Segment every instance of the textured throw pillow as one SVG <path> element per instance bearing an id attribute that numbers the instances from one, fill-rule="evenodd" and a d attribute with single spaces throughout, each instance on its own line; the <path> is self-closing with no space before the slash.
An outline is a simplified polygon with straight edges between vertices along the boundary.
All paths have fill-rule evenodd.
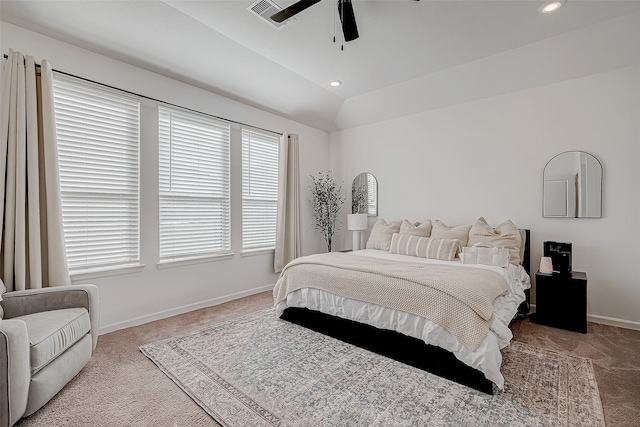
<path id="1" fill-rule="evenodd" d="M 461 246 L 467 246 L 469 236 L 469 232 L 472 226 L 471 224 L 454 227 L 450 227 L 445 224 L 439 220 L 435 220 L 432 229 L 430 238 L 445 239 L 455 239 L 459 240 Z"/>
<path id="2" fill-rule="evenodd" d="M 469 233 L 468 247 L 478 243 L 487 243 L 499 248 L 503 247 L 509 249 L 509 263 L 517 265 L 520 263 L 520 257 L 521 239 L 520 232 L 513 222 L 508 220 L 500 224 L 494 229 L 487 223 L 485 219 L 480 217 L 473 225 Z"/>
<path id="3" fill-rule="evenodd" d="M 376 249 L 388 251 L 391 244 L 391 240 L 394 233 L 399 233 L 401 222 L 399 221 L 387 223 L 384 219 L 380 218 L 374 225 L 372 229 L 366 245 L 366 249 Z"/>
<path id="4" fill-rule="evenodd" d="M 436 239 L 396 233 L 392 237 L 391 245 L 389 251 L 392 254 L 396 254 L 448 261 L 452 261 L 457 253 L 459 241 L 455 239 Z"/>
<path id="5" fill-rule="evenodd" d="M 400 234 L 407 235 L 411 235 L 421 237 L 430 237 L 432 226 L 431 220 L 427 220 L 423 223 L 417 226 L 405 219 L 402 222 L 400 229 Z"/>

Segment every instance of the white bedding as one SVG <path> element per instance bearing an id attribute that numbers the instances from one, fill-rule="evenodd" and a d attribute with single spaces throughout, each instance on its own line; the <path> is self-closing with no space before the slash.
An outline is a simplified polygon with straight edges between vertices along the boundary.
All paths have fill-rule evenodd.
<path id="1" fill-rule="evenodd" d="M 488 335 L 476 351 L 471 351 L 459 343 L 457 339 L 446 330 L 433 322 L 418 316 L 381 306 L 338 296 L 315 288 L 305 288 L 292 292 L 275 307 L 278 318 L 287 307 L 305 308 L 356 321 L 384 329 L 393 330 L 422 340 L 429 344 L 441 347 L 451 352 L 462 362 L 484 373 L 486 377 L 503 390 L 505 380 L 500 372 L 502 358 L 500 350 L 509 344 L 512 334 L 508 326 L 515 315 L 518 307 L 525 299 L 524 290 L 530 287 L 529 277 L 522 266 L 510 265 L 506 268 L 478 265 L 464 265 L 457 259 L 453 261 L 443 261 L 392 254 L 379 250 L 365 249 L 351 254 L 409 262 L 423 263 L 455 264 L 463 268 L 485 268 L 500 273 L 508 283 L 510 291 L 496 299 L 494 306 L 494 320 Z"/>

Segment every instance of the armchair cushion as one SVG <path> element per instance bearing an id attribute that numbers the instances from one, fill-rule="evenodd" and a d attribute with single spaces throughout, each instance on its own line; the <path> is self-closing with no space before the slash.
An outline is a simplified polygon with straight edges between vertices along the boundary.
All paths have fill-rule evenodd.
<path id="1" fill-rule="evenodd" d="M 94 350 L 97 342 L 99 327 L 99 311 L 98 290 L 95 285 L 70 285 L 21 291 L 8 292 L 4 295 L 2 303 L 5 313 L 5 318 L 12 318 L 19 317 L 39 312 L 71 308 L 84 308 L 88 311 L 91 323 L 92 345 Z"/>
<path id="2" fill-rule="evenodd" d="M 87 310 L 83 308 L 71 308 L 69 309 L 55 310 L 31 314 L 15 318 L 25 322 L 28 332 L 30 348 L 31 375 L 35 374 L 69 348 L 90 331 L 91 327 L 89 316 Z"/>

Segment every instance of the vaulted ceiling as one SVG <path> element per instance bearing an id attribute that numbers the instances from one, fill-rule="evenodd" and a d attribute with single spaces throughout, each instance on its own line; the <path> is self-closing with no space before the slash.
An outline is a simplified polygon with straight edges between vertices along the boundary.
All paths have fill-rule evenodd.
<path id="1" fill-rule="evenodd" d="M 556 13 L 545 16 L 538 11 L 543 1 L 425 0 L 353 1 L 360 38 L 349 43 L 342 43 L 335 0 L 324 0 L 304 11 L 279 29 L 246 10 L 255 2 L 242 0 L 93 1 L 1 1 L 0 5 L 0 19 L 5 21 L 170 77 L 324 130 L 331 131 L 422 109 L 448 105 L 475 97 L 489 96 L 531 86 L 545 73 L 521 61 L 515 52 L 527 50 L 527 57 L 534 58 L 541 46 L 590 28 L 597 29 L 587 34 L 610 34 L 613 27 L 628 26 L 624 33 L 610 35 L 613 39 L 621 37 L 625 49 L 639 47 L 640 1 L 604 1 L 570 0 Z M 283 9 L 295 2 L 288 0 L 275 0 Z M 336 78 L 344 83 L 336 88 L 330 87 L 329 82 Z M 605 27 L 606 23 L 615 19 L 622 23 Z M 505 84 L 504 65 L 510 73 Z M 631 62 L 637 61 L 637 54 L 631 53 Z M 412 95 L 428 99 L 413 101 Z M 556 50 L 546 56 L 562 54 Z M 540 80 L 543 85 L 554 79 Z M 638 40 L 625 40 L 636 35 Z M 391 98 L 392 92 L 402 97 Z"/>

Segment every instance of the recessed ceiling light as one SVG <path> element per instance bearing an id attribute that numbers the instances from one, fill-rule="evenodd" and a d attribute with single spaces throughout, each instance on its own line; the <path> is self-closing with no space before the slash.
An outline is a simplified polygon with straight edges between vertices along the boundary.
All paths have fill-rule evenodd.
<path id="1" fill-rule="evenodd" d="M 341 85 L 343 83 L 339 80 L 331 80 L 329 84 L 334 87 L 337 87 Z"/>
<path id="2" fill-rule="evenodd" d="M 539 8 L 539 12 L 543 14 L 547 14 L 552 13 L 556 11 L 564 4 L 564 0 L 558 0 L 554 1 L 548 2 L 544 4 Z"/>

